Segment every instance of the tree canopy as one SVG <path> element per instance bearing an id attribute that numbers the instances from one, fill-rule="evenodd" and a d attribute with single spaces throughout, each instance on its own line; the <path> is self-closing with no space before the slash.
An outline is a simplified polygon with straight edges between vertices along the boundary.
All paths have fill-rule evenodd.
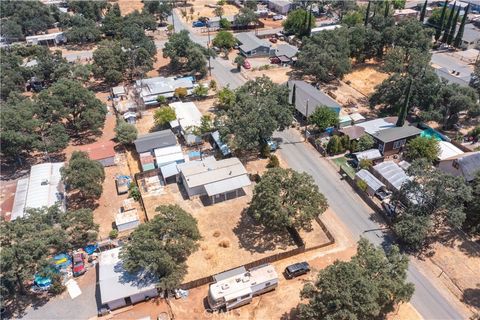
<path id="1" fill-rule="evenodd" d="M 405 152 L 404 154 L 410 161 L 423 158 L 431 162 L 435 161 L 440 153 L 440 148 L 439 144 L 437 140 L 433 138 L 418 136 L 407 143 Z"/>
<path id="2" fill-rule="evenodd" d="M 283 21 L 284 32 L 290 35 L 292 34 L 298 36 L 305 36 L 309 35 L 310 31 L 315 25 L 315 18 L 311 13 L 304 9 L 301 8 L 288 12 L 287 19 Z"/>
<path id="3" fill-rule="evenodd" d="M 156 125 L 162 127 L 169 123 L 171 121 L 175 120 L 176 116 L 175 109 L 169 106 L 163 106 L 155 111 L 154 116 L 154 120 Z"/>
<path id="4" fill-rule="evenodd" d="M 127 271 L 134 272 L 144 269 L 159 278 L 158 287 L 165 290 L 170 290 L 178 287 L 181 283 L 187 271 L 187 267 L 185 262 L 190 254 L 196 250 L 198 246 L 197 242 L 201 236 L 197 226 L 197 221 L 188 213 L 176 205 L 164 205 L 156 208 L 158 214 L 151 220 L 138 226 L 131 235 L 131 240 L 123 246 L 120 255 L 123 261 L 123 265 Z"/>
<path id="5" fill-rule="evenodd" d="M 265 140 L 270 138 L 275 130 L 283 130 L 290 125 L 293 119 L 293 109 L 288 102 L 288 87 L 273 83 L 268 77 L 264 76 L 247 82 L 235 91 L 235 99 L 233 104 L 229 106 L 225 113 L 224 124 L 220 129 L 223 136 L 227 136 L 227 140 L 233 149 L 248 150 L 257 149 Z"/>
<path id="6" fill-rule="evenodd" d="M 228 49 L 230 49 L 234 47 L 237 43 L 236 39 L 235 38 L 231 32 L 225 31 L 221 30 L 223 31 L 219 31 L 213 40 L 213 45 L 219 48 Z"/>
<path id="7" fill-rule="evenodd" d="M 348 39 L 347 35 L 348 31 L 344 28 L 339 28 L 334 30 L 321 32 L 316 34 L 311 37 L 306 39 L 298 56 L 296 67 L 302 74 L 313 76 L 318 81 L 328 82 L 336 78 L 342 78 L 351 68 L 351 63 L 349 57 L 350 53 Z"/>
<path id="8" fill-rule="evenodd" d="M 480 201 L 474 199 L 480 199 L 480 170 L 478 170 L 474 179 L 471 184 L 472 190 L 472 201 L 466 203 L 466 219 L 463 226 L 466 231 L 473 235 L 480 235 Z"/>
<path id="9" fill-rule="evenodd" d="M 360 151 L 365 151 L 373 148 L 375 142 L 372 136 L 368 134 L 364 134 L 364 135 L 360 137 L 357 146 L 357 150 Z"/>
<path id="10" fill-rule="evenodd" d="M 408 302 L 413 295 L 414 287 L 412 283 L 406 282 L 408 263 L 408 257 L 401 254 L 398 246 L 393 246 L 386 252 L 381 248 L 377 248 L 362 237 L 358 243 L 357 253 L 349 262 L 337 261 L 319 272 L 317 280 L 314 284 L 309 283 L 305 285 L 301 293 L 301 297 L 309 301 L 305 304 L 300 304 L 298 308 L 299 312 L 299 318 L 303 320 L 326 319 L 369 319 L 384 318 L 388 313 L 393 311 L 395 306 L 403 302 Z"/>
<path id="11" fill-rule="evenodd" d="M 259 221 L 267 227 L 276 230 L 281 230 L 288 227 L 306 229 L 310 229 L 312 220 L 324 212 L 328 207 L 328 203 L 324 195 L 319 192 L 318 187 L 311 176 L 306 173 L 300 173 L 291 169 L 275 168 L 271 168 L 262 176 L 260 182 L 255 186 L 251 203 L 248 211 L 255 219 Z"/>
<path id="12" fill-rule="evenodd" d="M 324 106 L 320 106 L 320 107 L 315 109 L 315 110 L 309 117 L 309 122 L 317 127 L 319 131 L 324 131 L 326 128 L 338 125 L 339 121 L 338 114 L 331 108 Z"/>
<path id="13" fill-rule="evenodd" d="M 103 166 L 98 162 L 89 158 L 87 153 L 80 151 L 74 151 L 67 165 L 61 169 L 61 174 L 63 180 L 70 190 L 78 191 L 81 197 L 85 199 L 97 199 L 101 196 L 103 189 L 102 185 L 105 178 L 105 172 Z"/>
<path id="14" fill-rule="evenodd" d="M 135 126 L 126 122 L 122 119 L 118 119 L 116 124 L 115 131 L 115 137 L 118 142 L 123 145 L 126 145 L 134 143 L 132 142 L 137 139 L 138 132 Z"/>
<path id="15" fill-rule="evenodd" d="M 404 204 L 398 208 L 396 217 L 394 223 L 394 230 L 401 240 L 410 248 L 416 250 L 421 249 L 430 241 L 440 226 L 447 226 L 460 227 L 465 220 L 465 204 L 472 200 L 472 193 L 470 188 L 465 182 L 463 177 L 456 177 L 445 173 L 435 168 L 425 159 L 421 159 L 413 162 L 408 173 L 412 178 L 405 182 L 398 193 L 394 193 L 393 200 Z"/>

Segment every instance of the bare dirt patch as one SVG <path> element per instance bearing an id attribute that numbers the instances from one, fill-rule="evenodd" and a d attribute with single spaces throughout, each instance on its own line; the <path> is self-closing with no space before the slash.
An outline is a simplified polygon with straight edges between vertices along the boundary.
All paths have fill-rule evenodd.
<path id="1" fill-rule="evenodd" d="M 384 80 L 388 78 L 388 74 L 383 72 L 379 70 L 378 64 L 366 63 L 368 64 L 360 64 L 354 67 L 352 72 L 351 72 L 344 77 L 343 81 L 347 83 L 350 82 L 350 86 L 364 95 L 368 96 L 374 92 L 376 86 L 383 82 Z"/>
<path id="2" fill-rule="evenodd" d="M 193 21 L 199 17 L 205 17 L 210 18 L 215 17 L 214 8 L 207 7 L 206 5 L 211 5 L 216 4 L 217 1 L 207 0 L 197 0 L 193 1 L 188 1 L 189 7 L 181 8 L 181 10 L 186 10 L 189 21 L 191 22 L 193 16 Z M 222 6 L 225 16 L 233 16 L 239 12 L 239 9 L 235 6 L 230 4 L 226 4 Z M 190 12 L 191 8 L 193 8 L 193 14 Z M 183 15 L 181 15 L 181 16 L 183 20 Z"/>
<path id="3" fill-rule="evenodd" d="M 156 60 L 153 66 L 153 69 L 146 73 L 147 77 L 147 78 L 161 76 L 169 76 L 172 74 L 171 73 L 168 66 L 170 62 L 170 58 L 165 58 L 163 57 L 163 53 L 161 49 L 158 49 L 157 52 L 156 57 L 155 55 Z"/>
<path id="4" fill-rule="evenodd" d="M 141 11 L 143 8 L 143 2 L 140 0 L 118 0 L 114 1 L 111 1 L 118 3 L 122 16 L 129 15 L 127 14 L 131 13 L 136 10 Z"/>
<path id="5" fill-rule="evenodd" d="M 155 110 L 155 108 L 151 108 L 143 112 L 141 118 L 138 118 L 135 124 L 136 127 L 139 135 L 145 134 L 151 132 L 151 131 L 155 126 L 154 118 L 153 117 Z"/>

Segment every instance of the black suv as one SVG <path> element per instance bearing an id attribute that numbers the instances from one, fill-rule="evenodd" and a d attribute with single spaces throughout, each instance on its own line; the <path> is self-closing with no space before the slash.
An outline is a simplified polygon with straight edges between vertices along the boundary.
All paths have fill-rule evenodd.
<path id="1" fill-rule="evenodd" d="M 310 270 L 309 264 L 306 262 L 299 262 L 301 263 L 296 263 L 286 267 L 284 272 L 287 279 L 291 279 L 304 274 L 308 273 Z"/>

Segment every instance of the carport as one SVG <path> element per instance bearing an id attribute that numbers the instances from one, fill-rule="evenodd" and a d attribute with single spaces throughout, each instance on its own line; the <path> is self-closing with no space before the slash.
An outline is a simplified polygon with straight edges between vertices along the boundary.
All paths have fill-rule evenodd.
<path id="1" fill-rule="evenodd" d="M 367 188 L 366 192 L 371 196 L 372 196 L 379 190 L 385 187 L 385 184 L 384 184 L 379 180 L 371 173 L 368 171 L 364 169 L 362 169 L 356 173 L 355 178 L 356 181 L 360 180 L 365 182 L 367 184 Z"/>
<path id="2" fill-rule="evenodd" d="M 242 188 L 250 185 L 251 183 L 247 175 L 241 175 L 233 178 L 216 182 L 211 183 L 204 186 L 208 197 L 209 197 L 214 205 L 217 202 L 231 199 L 235 198 L 239 196 L 239 192 Z"/>

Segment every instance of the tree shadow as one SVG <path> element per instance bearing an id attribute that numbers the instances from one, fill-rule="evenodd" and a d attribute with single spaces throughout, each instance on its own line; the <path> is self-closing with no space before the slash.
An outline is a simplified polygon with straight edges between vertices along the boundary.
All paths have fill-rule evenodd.
<path id="1" fill-rule="evenodd" d="M 280 318 L 280 320 L 291 320 L 298 319 L 299 317 L 299 313 L 298 306 L 292 308 L 287 312 L 283 313 Z"/>
<path id="2" fill-rule="evenodd" d="M 17 295 L 11 300 L 5 300 L 3 306 L 6 308 L 1 318 L 4 319 L 22 318 L 27 315 L 26 309 L 30 307 L 35 310 L 41 307 L 47 303 L 50 299 L 51 295 L 47 293 L 42 293 L 41 295 L 37 295 L 29 293 L 25 295 Z"/>
<path id="3" fill-rule="evenodd" d="M 463 291 L 462 300 L 465 303 L 476 308 L 480 308 L 480 285 L 477 285 L 477 288 L 468 288 Z"/>
<path id="4" fill-rule="evenodd" d="M 67 206 L 69 210 L 76 210 L 84 208 L 88 208 L 92 210 L 94 210 L 99 206 L 98 202 L 94 199 L 90 198 L 85 198 L 80 196 L 79 192 L 75 192 L 73 193 L 69 193 L 67 197 Z"/>
<path id="5" fill-rule="evenodd" d="M 246 209 L 243 209 L 240 219 L 234 228 L 233 231 L 239 240 L 240 247 L 252 253 L 263 253 L 280 249 L 284 250 L 291 246 L 295 246 L 295 243 L 290 235 L 286 230 L 283 232 L 276 232 L 269 229 L 256 221 L 248 214 Z"/>

